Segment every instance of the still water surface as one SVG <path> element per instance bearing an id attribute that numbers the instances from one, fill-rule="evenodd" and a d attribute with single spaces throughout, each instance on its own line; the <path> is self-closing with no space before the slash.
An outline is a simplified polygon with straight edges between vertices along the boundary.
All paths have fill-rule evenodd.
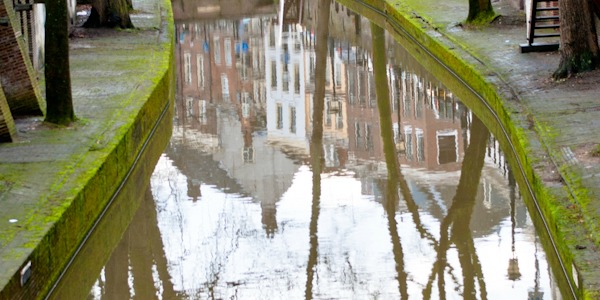
<path id="1" fill-rule="evenodd" d="M 172 140 L 156 165 L 142 203 L 122 237 L 98 275 L 88 295 L 92 299 L 365 299 L 560 299 L 546 256 L 499 145 L 473 113 L 416 62 L 380 28 L 338 4 L 312 0 L 293 7 L 265 5 L 263 1 L 248 1 L 248 7 L 206 8 L 184 0 L 174 2 L 177 36 L 176 50 L 178 87 Z"/>

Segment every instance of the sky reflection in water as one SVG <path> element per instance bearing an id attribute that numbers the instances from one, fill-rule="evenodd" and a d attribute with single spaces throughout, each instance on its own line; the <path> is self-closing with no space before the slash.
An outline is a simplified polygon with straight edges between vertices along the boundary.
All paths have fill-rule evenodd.
<path id="1" fill-rule="evenodd" d="M 471 112 L 379 28 L 341 6 L 323 1 L 304 1 L 302 23 L 294 23 L 289 15 L 275 15 L 281 7 L 263 6 L 251 1 L 257 11 L 273 14 L 249 19 L 177 22 L 178 89 L 173 138 L 151 177 L 151 192 L 141 204 L 146 213 L 130 226 L 158 227 L 159 234 L 149 235 L 152 257 L 141 264 L 130 258 L 143 252 L 128 237 L 117 247 L 130 257 L 126 275 L 105 266 L 90 294 L 91 298 L 158 296 L 162 298 L 209 299 L 397 299 L 401 298 L 430 299 L 559 299 L 546 258 L 498 144 Z M 182 10 L 183 2 L 173 1 L 177 19 L 201 18 L 194 13 L 211 14 L 216 10 Z M 121 294 L 106 283 L 119 277 Z M 135 235 L 136 229 L 129 227 L 124 236 Z M 371 57 L 374 48 L 379 61 Z M 275 20 L 285 20 L 283 28 Z"/>

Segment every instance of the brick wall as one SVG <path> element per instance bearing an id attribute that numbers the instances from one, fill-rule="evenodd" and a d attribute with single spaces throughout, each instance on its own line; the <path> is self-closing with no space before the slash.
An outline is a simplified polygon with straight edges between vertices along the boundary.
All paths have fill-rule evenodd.
<path id="1" fill-rule="evenodd" d="M 0 3 L 0 17 L 8 17 L 10 21 L 9 26 L 0 26 L 0 84 L 2 87 L 13 116 L 28 115 L 42 115 L 41 104 L 42 98 L 33 68 L 29 55 L 28 47 L 22 33 L 21 23 L 16 14 L 13 8 L 12 0 L 2 0 Z"/>

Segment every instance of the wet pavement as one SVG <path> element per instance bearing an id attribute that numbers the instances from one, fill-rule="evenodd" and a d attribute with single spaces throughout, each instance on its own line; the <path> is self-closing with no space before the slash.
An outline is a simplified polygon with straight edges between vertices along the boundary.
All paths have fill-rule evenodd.
<path id="1" fill-rule="evenodd" d="M 138 29 L 129 31 L 92 31 L 70 39 L 70 60 L 73 98 L 75 113 L 79 120 L 75 125 L 68 128 L 53 128 L 44 124 L 41 116 L 16 120 L 17 138 L 14 143 L 0 144 L 0 298 L 15 299 L 21 298 L 32 299 L 40 296 L 48 286 L 48 276 L 54 278 L 74 248 L 73 241 L 81 240 L 91 221 L 100 213 L 102 204 L 106 203 L 127 171 L 135 154 L 143 143 L 128 144 L 142 138 L 152 126 L 138 122 L 137 115 L 142 112 L 152 117 L 152 123 L 169 98 L 155 99 L 169 90 L 155 91 L 167 73 L 172 51 L 168 25 L 172 17 L 168 15 L 170 2 L 150 0 L 133 0 L 137 12 L 131 17 Z M 117 167 L 114 150 L 127 145 L 128 155 L 118 157 L 122 165 Z M 113 173 L 105 178 L 99 179 L 96 175 L 108 170 Z M 129 139 L 133 125 L 138 127 L 134 139 Z M 67 216 L 70 211 L 79 210 L 80 217 Z M 148 104 L 156 105 L 156 108 L 148 108 Z"/>

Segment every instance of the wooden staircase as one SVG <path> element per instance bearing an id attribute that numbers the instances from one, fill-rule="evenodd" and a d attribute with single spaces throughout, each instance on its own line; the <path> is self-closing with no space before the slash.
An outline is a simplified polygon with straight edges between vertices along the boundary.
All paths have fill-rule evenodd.
<path id="1" fill-rule="evenodd" d="M 560 34 L 559 30 L 560 26 L 558 0 L 532 0 L 529 15 L 527 30 L 527 44 L 521 44 L 520 47 L 522 53 L 532 52 L 553 51 L 559 49 Z M 535 42 L 540 39 L 544 39 L 546 42 Z"/>

